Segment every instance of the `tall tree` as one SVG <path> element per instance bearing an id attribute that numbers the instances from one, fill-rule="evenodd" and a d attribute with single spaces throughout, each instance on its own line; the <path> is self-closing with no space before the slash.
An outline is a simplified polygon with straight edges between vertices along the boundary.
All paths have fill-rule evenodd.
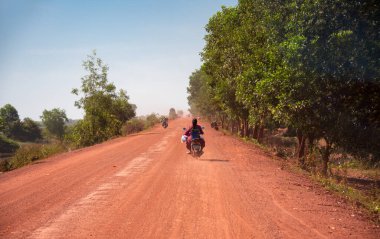
<path id="1" fill-rule="evenodd" d="M 8 137 L 15 138 L 15 137 L 21 126 L 19 116 L 17 111 L 12 105 L 8 104 L 7 104 L 0 108 L 0 120 L 2 125 L 0 127 L 2 128 L 0 129 L 4 134 L 4 135 Z"/>
<path id="2" fill-rule="evenodd" d="M 202 53 L 204 77 L 201 72 L 195 72 L 190 79 L 188 91 L 190 95 L 188 99 L 192 110 L 207 111 L 200 106 L 209 99 L 233 121 L 240 123 L 247 130 L 247 117 L 255 130 L 259 124 L 262 131 L 264 126 L 275 123 L 292 126 L 297 129 L 299 141 L 298 156 L 304 158 L 306 139 L 312 146 L 315 139 L 324 139 L 325 143 L 319 146 L 323 161 L 323 172 L 326 173 L 329 157 L 334 147 L 339 147 L 354 155 L 376 161 L 380 161 L 380 60 L 379 4 L 374 0 L 323 0 L 319 1 L 305 0 L 274 0 L 270 1 L 260 0 L 239 0 L 237 7 L 223 8 L 211 17 L 206 27 L 206 45 Z M 260 131 L 254 130 L 253 136 Z"/>
<path id="3" fill-rule="evenodd" d="M 241 73 L 237 78 L 237 90 L 236 94 L 238 101 L 242 103 L 249 111 L 250 126 L 254 126 L 254 131 L 253 136 L 260 140 L 263 134 L 264 127 L 273 122 L 274 107 L 279 103 L 277 98 L 282 79 L 284 77 L 286 66 L 283 60 L 283 51 L 280 43 L 284 37 L 284 23 L 286 20 L 283 15 L 285 6 L 284 1 L 269 1 L 257 0 L 253 1 L 241 0 L 237 7 L 238 15 L 242 22 L 237 30 L 238 40 L 236 43 L 238 49 L 240 49 L 243 68 Z"/>
<path id="4" fill-rule="evenodd" d="M 76 95 L 81 94 L 81 98 L 74 104 L 79 108 L 83 109 L 85 113 L 84 119 L 77 124 L 73 131 L 74 137 L 77 145 L 86 146 L 101 142 L 119 134 L 122 126 L 125 122 L 135 116 L 136 106 L 129 103 L 129 98 L 127 95 L 125 90 L 121 90 L 117 94 L 115 85 L 108 82 L 108 66 L 104 64 L 102 60 L 98 58 L 95 51 L 94 51 L 92 55 L 87 56 L 87 58 L 83 63 L 83 67 L 89 74 L 83 77 L 82 78 L 82 85 L 80 89 L 73 89 L 72 93 Z"/>
<path id="5" fill-rule="evenodd" d="M 201 115 L 210 118 L 215 115 L 218 109 L 213 96 L 211 87 L 209 85 L 209 77 L 204 70 L 200 69 L 193 72 L 189 79 L 189 85 L 187 91 L 189 95 L 187 99 L 190 106 L 190 112 L 194 115 Z"/>
<path id="6" fill-rule="evenodd" d="M 241 20 L 235 7 L 227 8 L 222 6 L 222 10 L 211 17 L 206 27 L 207 35 L 205 36 L 206 44 L 202 54 L 202 58 L 204 62 L 203 69 L 210 78 L 209 81 L 209 86 L 211 87 L 214 94 L 214 99 L 220 103 L 220 107 L 236 126 L 237 124 L 240 129 L 240 122 L 245 127 L 241 131 L 243 136 L 246 136 L 247 132 L 248 109 L 243 104 L 237 100 L 236 94 L 237 90 L 237 80 L 243 69 L 242 52 L 236 43 L 239 39 L 239 35 L 237 30 L 241 24 Z"/>
<path id="7" fill-rule="evenodd" d="M 22 133 L 21 138 L 25 141 L 32 141 L 32 142 L 43 138 L 42 137 L 41 129 L 37 123 L 30 118 L 24 118 L 24 119 L 22 122 Z"/>
<path id="8" fill-rule="evenodd" d="M 285 101 L 284 105 L 295 102 L 286 110 L 292 121 L 297 123 L 303 131 L 324 139 L 326 143 L 321 149 L 323 161 L 323 173 L 326 173 L 330 154 L 334 146 L 338 146 L 347 150 L 351 153 L 365 153 L 371 157 L 380 158 L 379 150 L 373 150 L 380 147 L 377 135 L 379 131 L 380 105 L 379 101 L 380 77 L 379 71 L 380 67 L 378 58 L 380 50 L 378 25 L 379 27 L 379 6 L 376 1 L 358 0 L 340 0 L 332 1 L 325 0 L 321 1 L 303 1 L 292 14 L 293 21 L 289 21 L 289 31 L 288 35 L 301 39 L 302 43 L 296 52 L 291 58 L 292 65 L 297 71 L 290 79 L 294 82 L 283 93 Z"/>
<path id="9" fill-rule="evenodd" d="M 55 108 L 51 110 L 44 110 L 41 117 L 40 117 L 47 130 L 50 134 L 55 136 L 60 139 L 64 139 L 63 138 L 65 131 L 65 123 L 69 121 L 64 110 L 57 108 Z"/>

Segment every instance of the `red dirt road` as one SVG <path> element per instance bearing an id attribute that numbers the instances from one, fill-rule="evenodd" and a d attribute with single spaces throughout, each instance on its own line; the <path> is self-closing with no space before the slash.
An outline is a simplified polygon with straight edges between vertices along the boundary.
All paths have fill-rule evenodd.
<path id="1" fill-rule="evenodd" d="M 169 126 L 166 130 L 158 126 L 151 130 L 137 135 L 121 138 L 88 148 L 51 158 L 17 170 L 0 175 L 0 238 L 7 238 L 380 238 L 380 230 L 349 206 L 304 177 L 282 170 L 279 162 L 272 159 L 256 148 L 207 127 L 205 152 L 200 159 L 195 159 L 186 153 L 185 146 L 179 142 L 183 126 L 188 126 L 189 118 L 169 122 Z"/>

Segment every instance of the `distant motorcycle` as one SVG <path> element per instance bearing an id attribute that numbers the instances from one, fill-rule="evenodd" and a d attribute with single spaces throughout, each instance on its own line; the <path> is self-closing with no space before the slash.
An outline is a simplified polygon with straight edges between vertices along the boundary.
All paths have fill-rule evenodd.
<path id="1" fill-rule="evenodd" d="M 168 120 L 165 116 L 165 118 L 162 118 L 161 121 L 162 126 L 165 130 L 168 126 Z"/>

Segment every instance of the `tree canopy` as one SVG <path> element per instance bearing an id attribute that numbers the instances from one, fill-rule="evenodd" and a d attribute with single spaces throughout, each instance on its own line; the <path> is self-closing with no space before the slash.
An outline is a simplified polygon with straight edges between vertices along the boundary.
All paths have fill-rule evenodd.
<path id="1" fill-rule="evenodd" d="M 44 110 L 42 114 L 41 119 L 47 130 L 50 134 L 55 136 L 60 139 L 64 139 L 63 138 L 65 131 L 65 123 L 69 121 L 64 110 L 57 108 L 55 108 L 51 110 Z"/>
<path id="2" fill-rule="evenodd" d="M 9 104 L 5 104 L 0 110 L 0 132 L 5 136 L 16 140 L 25 141 L 34 141 L 42 139 L 41 130 L 37 123 L 29 118 L 25 118 L 22 122 L 20 119 L 16 108 Z"/>
<path id="3" fill-rule="evenodd" d="M 116 87 L 113 83 L 108 82 L 108 66 L 104 64 L 102 60 L 98 58 L 95 51 L 94 51 L 92 55 L 87 56 L 87 58 L 83 63 L 83 67 L 89 73 L 82 78 L 82 84 L 80 89 L 73 89 L 72 93 L 81 97 L 75 104 L 78 108 L 83 109 L 85 114 L 83 119 L 77 123 L 72 133 L 71 137 L 73 137 L 77 145 L 86 146 L 104 141 L 116 135 L 120 135 L 120 129 L 125 122 L 135 116 L 136 106 L 129 103 L 129 98 L 125 90 L 122 89 L 117 92 Z"/>
<path id="4" fill-rule="evenodd" d="M 237 125 L 242 136 L 252 135 L 260 140 L 260 131 L 274 124 L 289 126 L 297 129 L 300 148 L 299 156 L 303 157 L 302 146 L 306 139 L 312 143 L 316 139 L 323 139 L 326 143 L 320 149 L 324 159 L 326 169 L 329 155 L 334 148 L 339 147 L 354 155 L 376 161 L 380 161 L 380 123 L 380 71 L 379 4 L 373 0 L 323 0 L 319 1 L 303 0 L 270 1 L 260 0 L 240 0 L 236 7 L 224 7 L 211 18 L 206 26 L 206 44 L 202 52 L 203 66 L 191 75 L 188 88 L 190 111 L 216 117 L 217 112 L 222 112 L 232 125 Z M 254 129 L 250 134 L 250 128 Z"/>
<path id="5" fill-rule="evenodd" d="M 0 108 L 0 128 L 1 132 L 3 132 L 5 136 L 10 137 L 14 136 L 15 132 L 20 123 L 20 119 L 18 113 L 18 112 L 12 105 L 8 104 L 7 104 Z"/>

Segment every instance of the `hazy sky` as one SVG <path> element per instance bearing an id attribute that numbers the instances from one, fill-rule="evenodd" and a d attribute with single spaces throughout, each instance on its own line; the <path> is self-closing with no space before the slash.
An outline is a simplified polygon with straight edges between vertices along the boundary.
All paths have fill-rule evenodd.
<path id="1" fill-rule="evenodd" d="M 237 4 L 237 0 L 124 0 L 114 1 L 38 0 L 0 0 L 0 107 L 7 103 L 11 104 L 18 110 L 20 118 L 29 117 L 38 121 L 43 109 L 64 108 L 69 118 L 77 119 L 82 117 L 83 112 L 74 107 L 74 101 L 79 98 L 71 93 L 72 88 L 81 87 L 81 77 L 86 74 L 82 66 L 82 61 L 96 48 L 98 56 L 109 66 L 109 81 L 114 83 L 118 89 L 124 88 L 130 97 L 130 102 L 137 105 L 137 115 L 153 113 L 168 114 L 170 108 L 188 110 L 186 89 L 189 75 L 201 65 L 200 53 L 204 45 L 205 26 L 209 18 L 224 5 L 232 6 Z"/>

